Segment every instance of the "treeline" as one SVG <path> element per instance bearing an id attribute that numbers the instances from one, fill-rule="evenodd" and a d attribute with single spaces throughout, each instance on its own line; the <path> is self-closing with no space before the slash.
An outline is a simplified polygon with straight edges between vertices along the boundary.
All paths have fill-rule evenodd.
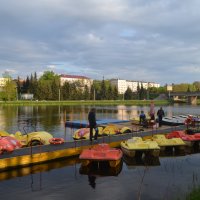
<path id="1" fill-rule="evenodd" d="M 145 100 L 154 99 L 160 95 L 160 94 L 165 93 L 166 93 L 166 87 L 162 87 L 158 88 L 153 87 L 146 89 L 143 87 L 143 84 L 141 84 L 141 87 L 138 83 L 137 90 L 138 91 L 132 92 L 132 90 L 128 87 L 125 93 L 124 94 L 124 99 L 127 100 Z"/>
<path id="2" fill-rule="evenodd" d="M 34 100 L 96 100 L 135 100 L 154 99 L 160 95 L 158 94 L 167 94 L 166 86 L 158 88 L 151 88 L 145 89 L 142 84 L 137 86 L 137 91 L 133 93 L 129 87 L 124 94 L 119 94 L 117 88 L 111 85 L 109 80 L 94 80 L 90 88 L 89 87 L 80 82 L 66 82 L 61 87 L 60 82 L 60 76 L 51 71 L 46 71 L 39 79 L 36 72 L 27 77 L 25 81 L 21 82 L 20 78 L 14 81 L 10 78 L 0 92 L 0 100 L 12 100 L 21 99 L 21 94 L 33 94 Z M 173 92 L 186 91 L 200 91 L 200 82 L 195 82 L 192 84 L 184 84 L 186 83 L 178 84 L 173 84 Z"/>
<path id="3" fill-rule="evenodd" d="M 82 83 L 78 81 L 74 82 L 65 82 L 61 87 L 60 82 L 60 76 L 51 71 L 46 71 L 38 80 L 36 72 L 34 75 L 27 76 L 26 80 L 21 85 L 20 79 L 17 80 L 18 95 L 27 93 L 32 94 L 33 94 L 35 100 L 117 100 L 119 96 L 118 95 L 118 91 L 116 87 L 111 86 L 110 82 L 106 80 L 99 81 L 95 80 L 94 80 L 92 85 L 89 88 L 87 85 L 83 85 Z"/>
<path id="4" fill-rule="evenodd" d="M 132 92 L 130 88 L 128 88 L 124 95 L 118 93 L 117 87 L 111 85 L 109 80 L 94 80 L 91 87 L 84 85 L 80 82 L 66 82 L 61 87 L 60 82 L 60 76 L 51 71 L 46 71 L 38 80 L 36 72 L 34 75 L 27 76 L 26 80 L 21 84 L 20 80 L 18 77 L 17 85 L 18 95 L 25 93 L 30 93 L 34 95 L 34 100 L 120 100 L 125 99 L 123 100 L 142 99 L 152 99 L 159 95 L 164 89 L 151 88 L 148 90 L 144 89 L 141 84 L 141 89 L 138 84 L 137 92 Z"/>

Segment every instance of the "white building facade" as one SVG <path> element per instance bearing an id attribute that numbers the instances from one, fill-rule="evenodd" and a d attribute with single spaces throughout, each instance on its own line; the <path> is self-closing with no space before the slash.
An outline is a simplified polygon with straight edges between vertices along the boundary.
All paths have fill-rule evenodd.
<path id="1" fill-rule="evenodd" d="M 125 80 L 119 79 L 111 79 L 110 81 L 111 85 L 116 86 L 118 90 L 119 94 L 124 94 L 126 91 L 128 87 L 133 91 L 131 92 L 136 92 L 137 90 L 138 84 L 139 86 L 139 87 L 143 86 L 143 88 L 148 89 L 146 88 L 154 87 L 159 88 L 160 86 L 160 84 L 152 82 L 136 81 Z"/>
<path id="2" fill-rule="evenodd" d="M 61 74 L 60 76 L 60 80 L 61 86 L 63 86 L 65 82 L 74 83 L 74 82 L 78 82 L 82 85 L 80 86 L 83 87 L 86 85 L 90 88 L 93 82 L 93 80 L 89 78 L 84 76 L 72 75 L 67 75 Z"/>

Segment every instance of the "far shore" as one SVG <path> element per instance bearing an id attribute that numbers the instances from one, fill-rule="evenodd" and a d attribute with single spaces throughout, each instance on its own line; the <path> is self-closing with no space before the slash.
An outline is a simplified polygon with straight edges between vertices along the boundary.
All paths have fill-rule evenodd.
<path id="1" fill-rule="evenodd" d="M 18 101 L 0 101 L 0 105 L 5 106 L 12 106 L 10 105 L 17 106 L 35 106 L 39 105 L 40 106 L 44 105 L 48 106 L 61 105 L 65 106 L 76 105 L 111 105 L 109 106 L 116 105 L 148 105 L 153 101 L 151 100 L 94 100 L 79 100 L 61 101 L 44 101 L 46 100 L 40 101 L 33 101 L 35 100 L 29 101 L 24 100 L 20 100 Z M 167 100 L 153 100 L 154 104 L 157 105 L 168 105 L 171 103 Z"/>

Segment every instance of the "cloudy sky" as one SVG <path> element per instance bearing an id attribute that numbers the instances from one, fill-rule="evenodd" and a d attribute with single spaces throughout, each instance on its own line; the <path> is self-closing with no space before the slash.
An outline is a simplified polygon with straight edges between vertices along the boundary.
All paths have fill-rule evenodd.
<path id="1" fill-rule="evenodd" d="M 84 0 L 0 0 L 0 73 L 9 72 L 12 77 L 25 77 L 36 71 L 39 74 L 47 70 L 52 70 L 56 73 L 61 74 L 85 75 L 91 78 L 100 80 L 104 77 L 105 79 L 114 78 L 149 81 L 160 83 L 161 85 L 173 83 L 182 83 L 200 81 L 200 0 Z"/>

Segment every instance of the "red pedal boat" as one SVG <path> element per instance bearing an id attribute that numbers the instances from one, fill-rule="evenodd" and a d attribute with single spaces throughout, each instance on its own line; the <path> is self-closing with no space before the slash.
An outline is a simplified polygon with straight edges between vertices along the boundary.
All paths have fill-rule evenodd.
<path id="1" fill-rule="evenodd" d="M 19 141 L 14 138 L 10 136 L 2 136 L 4 137 L 0 137 L 0 154 L 4 153 L 5 152 L 12 152 L 16 149 L 21 148 L 22 146 Z"/>
<path id="2" fill-rule="evenodd" d="M 189 135 L 187 134 L 183 131 L 174 131 L 172 132 L 166 136 L 168 139 L 173 138 L 181 138 L 188 146 L 193 147 L 197 146 L 198 149 L 199 147 L 200 137 L 200 133 L 197 133 L 193 135 Z"/>
<path id="3" fill-rule="evenodd" d="M 169 139 L 174 138 L 180 138 L 185 141 L 200 141 L 200 133 L 197 133 L 193 135 L 189 135 L 184 132 L 185 131 L 174 131 L 172 132 L 166 135 L 168 136 L 165 136 Z"/>
<path id="4" fill-rule="evenodd" d="M 104 161 L 108 161 L 110 166 L 111 167 L 115 167 L 120 163 L 122 156 L 123 155 L 121 150 L 120 149 L 112 148 L 107 144 L 106 143 L 102 143 L 102 144 L 95 145 L 95 146 L 89 149 L 87 149 L 83 150 L 79 157 L 82 161 L 82 165 L 85 166 L 89 165 L 91 162 L 98 161 L 96 162 Z"/>

